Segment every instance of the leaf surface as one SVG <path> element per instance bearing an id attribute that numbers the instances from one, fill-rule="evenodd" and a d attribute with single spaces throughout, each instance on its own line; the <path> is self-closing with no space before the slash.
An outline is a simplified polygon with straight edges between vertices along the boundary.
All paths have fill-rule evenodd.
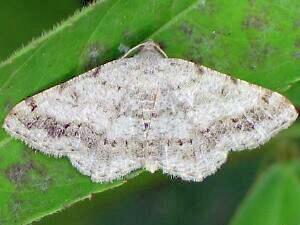
<path id="1" fill-rule="evenodd" d="M 300 218 L 299 210 L 300 194 L 300 181 L 299 177 L 300 173 L 300 164 L 298 160 L 297 162 L 286 164 L 279 164 L 271 168 L 259 179 L 233 219 L 231 225 L 247 225 L 251 224 L 262 225 L 280 225 L 284 224 L 289 225 L 295 225 L 299 224 Z"/>

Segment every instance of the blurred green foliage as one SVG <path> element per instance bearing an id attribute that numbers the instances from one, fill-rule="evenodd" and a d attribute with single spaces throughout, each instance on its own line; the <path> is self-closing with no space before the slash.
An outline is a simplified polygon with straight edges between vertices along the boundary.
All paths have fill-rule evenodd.
<path id="1" fill-rule="evenodd" d="M 148 1 L 130 0 L 122 1 L 106 0 L 80 12 L 47 35 L 24 48 L 0 66 L 0 123 L 12 106 L 24 98 L 79 74 L 91 68 L 116 58 L 123 54 L 123 49 L 137 44 L 150 37 L 160 43 L 169 56 L 192 60 L 218 70 L 280 92 L 290 97 L 295 104 L 300 105 L 300 72 L 299 47 L 300 35 L 300 2 L 296 0 L 271 1 L 257 0 L 246 1 L 204 0 L 185 0 Z M 231 154 L 229 162 L 215 175 L 200 183 L 189 183 L 163 176 L 159 173 L 152 175 L 145 173 L 120 187 L 92 197 L 92 201 L 86 200 L 60 213 L 49 216 L 34 224 L 163 224 L 229 224 L 232 217 L 231 224 L 298 225 L 300 220 L 297 210 L 300 189 L 299 180 L 299 125 L 295 125 L 258 151 Z M 123 183 L 122 181 L 104 185 L 94 184 L 75 170 L 66 159 L 54 159 L 32 151 L 18 141 L 13 140 L 1 129 L 0 134 L 0 224 L 18 224 L 30 221 L 66 207 L 72 203 L 88 196 L 94 192 L 100 192 Z M 0 58 L 3 59 L 22 43 L 26 43 L 33 37 L 48 29 L 58 21 L 70 15 L 81 6 L 81 1 L 69 0 L 60 2 L 31 0 L 26 2 L 14 0 L 3 5 L 0 11 L 0 24 L 3 32 L 0 36 Z M 91 56 L 90 51 L 98 51 L 97 59 Z M 246 193 L 253 182 L 254 186 L 245 198 Z M 257 174 L 259 179 L 254 183 Z M 244 197 L 245 201 L 239 206 Z M 237 208 L 237 214 L 233 216 Z"/>
<path id="2" fill-rule="evenodd" d="M 242 206 L 233 220 L 232 225 L 246 225 L 250 224 L 263 225 L 286 224 L 299 224 L 300 218 L 299 208 L 300 196 L 300 184 L 299 179 L 300 165 L 299 161 L 295 161 L 292 163 L 279 164 L 272 167 L 258 180 L 246 202 Z"/>

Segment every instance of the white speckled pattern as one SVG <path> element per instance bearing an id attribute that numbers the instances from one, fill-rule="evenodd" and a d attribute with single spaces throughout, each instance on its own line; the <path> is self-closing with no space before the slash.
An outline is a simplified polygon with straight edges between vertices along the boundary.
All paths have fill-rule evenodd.
<path id="1" fill-rule="evenodd" d="M 50 155 L 69 157 L 72 163 L 81 173 L 90 176 L 94 182 L 106 182 L 119 178 L 138 168 L 145 168 L 152 172 L 161 169 L 166 173 L 187 180 L 200 181 L 217 170 L 225 161 L 229 151 L 252 149 L 267 142 L 275 134 L 291 125 L 298 115 L 291 103 L 279 94 L 255 85 L 235 79 L 205 67 L 180 59 L 164 58 L 165 54 L 154 42 L 145 42 L 134 49 L 142 48 L 134 57 L 115 60 L 27 99 L 15 106 L 5 120 L 4 127 L 11 135 L 24 141 L 32 147 Z"/>

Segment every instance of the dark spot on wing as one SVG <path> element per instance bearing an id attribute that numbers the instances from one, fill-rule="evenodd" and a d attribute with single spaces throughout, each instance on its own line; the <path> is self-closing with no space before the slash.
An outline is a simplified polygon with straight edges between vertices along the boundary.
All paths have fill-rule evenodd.
<path id="1" fill-rule="evenodd" d="M 67 86 L 68 88 L 68 82 L 65 82 L 61 84 L 58 86 L 58 90 L 60 94 Z"/>
<path id="2" fill-rule="evenodd" d="M 183 145 L 183 143 L 181 139 L 180 139 L 176 142 L 181 146 Z"/>
<path id="3" fill-rule="evenodd" d="M 142 149 L 144 148 L 144 144 L 143 143 L 139 143 L 139 144 Z"/>
<path id="4" fill-rule="evenodd" d="M 33 97 L 30 97 L 26 99 L 25 102 L 27 106 L 31 108 L 31 112 L 33 112 L 37 107 L 37 105 Z"/>
<path id="5" fill-rule="evenodd" d="M 107 145 L 108 143 L 108 141 L 106 137 L 104 140 L 104 143 L 102 144 Z"/>
<path id="6" fill-rule="evenodd" d="M 115 106 L 115 110 L 119 112 L 120 112 L 121 108 L 121 104 L 119 103 Z"/>
<path id="7" fill-rule="evenodd" d="M 266 92 L 262 97 L 262 101 L 263 101 L 267 104 L 269 104 L 269 100 L 272 94 L 271 92 Z"/>
<path id="8" fill-rule="evenodd" d="M 204 68 L 200 65 L 195 65 L 197 66 L 197 70 L 198 74 L 203 75 L 205 73 Z"/>
<path id="9" fill-rule="evenodd" d="M 96 77 L 100 75 L 101 66 L 99 66 L 95 68 L 91 73 L 91 77 Z"/>
<path id="10" fill-rule="evenodd" d="M 170 140 L 168 138 L 167 143 L 167 145 L 170 146 Z"/>
<path id="11" fill-rule="evenodd" d="M 232 118 L 232 121 L 233 123 L 237 123 L 239 120 L 236 118 Z"/>
<path id="12" fill-rule="evenodd" d="M 45 127 L 47 130 L 47 132 L 50 137 L 61 137 L 64 133 L 65 132 L 64 128 L 58 125 L 57 122 L 51 120 L 51 119 L 47 119 L 49 120 L 46 120 Z"/>
<path id="13" fill-rule="evenodd" d="M 230 79 L 233 84 L 237 84 L 238 82 L 239 81 L 235 78 L 231 76 L 229 76 Z"/>
<path id="14" fill-rule="evenodd" d="M 63 125 L 64 129 L 67 129 L 70 125 L 70 123 L 65 124 Z"/>
<path id="15" fill-rule="evenodd" d="M 149 123 L 145 122 L 144 124 L 144 128 L 145 130 L 149 128 Z"/>
<path id="16" fill-rule="evenodd" d="M 111 144 L 112 147 L 114 147 L 118 144 L 117 143 L 114 139 Z"/>
<path id="17" fill-rule="evenodd" d="M 158 114 L 155 112 L 151 112 L 151 116 L 150 114 L 151 118 L 157 118 Z"/>
<path id="18" fill-rule="evenodd" d="M 225 86 L 223 86 L 221 90 L 221 94 L 223 97 L 227 97 L 226 96 L 229 92 L 229 87 Z"/>
<path id="19" fill-rule="evenodd" d="M 76 103 L 78 101 L 79 93 L 78 95 L 77 91 L 73 90 L 70 96 L 71 96 L 71 97 Z"/>

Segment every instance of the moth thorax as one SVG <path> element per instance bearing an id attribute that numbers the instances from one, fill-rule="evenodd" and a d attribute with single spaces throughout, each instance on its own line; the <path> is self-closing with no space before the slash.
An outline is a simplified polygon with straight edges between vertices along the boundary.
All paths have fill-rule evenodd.
<path id="1" fill-rule="evenodd" d="M 164 58 L 164 57 L 161 52 L 158 51 L 157 48 L 151 45 L 145 45 L 147 46 L 143 46 L 139 53 L 135 56 L 133 56 L 137 58 L 150 59 L 155 59 Z"/>

